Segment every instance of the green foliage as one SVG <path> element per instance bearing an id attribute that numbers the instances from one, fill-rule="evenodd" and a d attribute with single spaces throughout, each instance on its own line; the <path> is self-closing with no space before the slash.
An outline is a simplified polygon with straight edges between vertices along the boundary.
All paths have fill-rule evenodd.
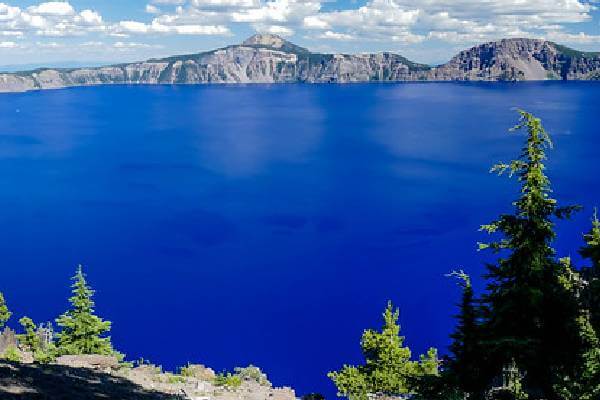
<path id="1" fill-rule="evenodd" d="M 368 400 L 368 394 L 372 392 L 371 386 L 367 381 L 367 377 L 363 371 L 357 367 L 354 366 L 344 365 L 342 369 L 338 372 L 330 372 L 328 375 L 332 380 L 336 386 L 338 391 L 338 396 L 342 397 L 343 396 L 347 397 L 351 400 Z"/>
<path id="2" fill-rule="evenodd" d="M 215 377 L 213 382 L 215 386 L 224 387 L 230 389 L 236 389 L 240 387 L 242 383 L 242 379 L 239 375 L 228 372 L 221 372 L 223 373 L 218 373 Z"/>
<path id="3" fill-rule="evenodd" d="M 246 367 L 236 367 L 234 370 L 235 374 L 240 377 L 244 381 L 253 381 L 263 386 L 271 387 L 272 385 L 268 378 L 266 374 L 261 371 L 257 366 L 250 365 Z"/>
<path id="4" fill-rule="evenodd" d="M 110 355 L 115 353 L 109 337 L 102 336 L 110 330 L 111 322 L 103 320 L 94 313 L 94 302 L 92 298 L 94 291 L 88 286 L 81 265 L 78 266 L 76 274 L 73 278 L 74 282 L 72 286 L 72 296 L 69 300 L 72 308 L 60 316 L 56 321 L 58 326 L 62 328 L 58 336 L 58 352 L 61 354 L 89 354 Z"/>
<path id="5" fill-rule="evenodd" d="M 25 332 L 24 334 L 18 336 L 19 342 L 29 351 L 33 353 L 41 349 L 41 342 L 40 338 L 37 333 L 37 328 L 35 324 L 31 318 L 24 316 L 19 321 Z"/>
<path id="6" fill-rule="evenodd" d="M 513 361 L 508 368 L 509 374 L 506 378 L 506 388 L 507 392 L 511 395 L 512 399 L 517 400 L 528 400 L 529 396 L 523 385 L 523 375 L 520 371 L 513 359 Z"/>
<path id="7" fill-rule="evenodd" d="M 226 372 L 218 373 L 215 377 L 213 383 L 217 386 L 226 387 L 230 389 L 235 389 L 241 386 L 243 382 L 251 381 L 270 388 L 272 385 L 265 374 L 257 367 L 250 365 L 246 367 L 237 367 L 234 369 L 234 373 Z M 182 375 L 184 375 L 184 367 L 182 370 Z M 192 372 L 190 367 L 190 374 Z"/>
<path id="8" fill-rule="evenodd" d="M 184 377 L 194 377 L 195 373 L 195 371 L 193 367 L 188 363 L 187 365 L 180 368 L 180 375 Z"/>
<path id="9" fill-rule="evenodd" d="M 180 375 L 172 374 L 168 374 L 167 377 L 167 383 L 172 384 L 186 383 L 186 379 L 184 376 Z"/>
<path id="10" fill-rule="evenodd" d="M 600 219 L 599 221 L 596 209 L 592 221 L 592 228 L 584 237 L 585 245 L 579 250 L 582 257 L 591 261 L 591 266 L 590 273 L 588 277 L 588 286 L 584 292 L 584 306 L 590 311 L 591 324 L 596 332 L 600 332 Z"/>
<path id="11" fill-rule="evenodd" d="M 364 332 L 361 341 L 362 352 L 365 359 L 365 364 L 360 366 L 352 366 L 346 365 L 339 371 L 327 374 L 338 387 L 338 395 L 347 397 L 352 400 L 366 400 L 370 394 L 381 394 L 394 396 L 412 393 L 414 389 L 410 383 L 416 376 L 437 375 L 439 363 L 436 349 L 430 349 L 428 353 L 420 358 L 420 362 L 411 361 L 411 350 L 407 347 L 403 347 L 404 337 L 400 336 L 400 327 L 398 323 L 399 312 L 390 301 L 383 315 L 384 323 L 381 332 L 369 329 Z"/>
<path id="12" fill-rule="evenodd" d="M 600 341 L 590 322 L 588 315 L 582 315 L 577 319 L 583 349 L 579 357 L 578 363 L 574 371 L 569 374 L 564 374 L 557 373 L 560 377 L 559 381 L 555 386 L 557 393 L 565 400 L 596 400 L 600 398 Z"/>
<path id="13" fill-rule="evenodd" d="M 600 221 L 598 218 L 597 210 L 595 210 L 594 215 L 592 219 L 592 227 L 590 231 L 586 234 L 584 236 L 585 245 L 580 251 L 581 256 L 592 261 L 592 268 L 600 275 Z"/>
<path id="14" fill-rule="evenodd" d="M 54 361 L 56 357 L 56 349 L 53 343 L 48 344 L 44 347 L 36 325 L 31 318 L 24 316 L 19 321 L 25 333 L 17 336 L 19 341 L 27 351 L 32 353 L 35 361 L 41 363 L 46 364 Z"/>
<path id="15" fill-rule="evenodd" d="M 4 353 L 1 358 L 5 359 L 6 361 L 13 362 L 21 362 L 21 355 L 17 348 L 13 347 L 15 346 L 9 346 Z"/>
<path id="16" fill-rule="evenodd" d="M 550 181 L 545 173 L 546 149 L 551 148 L 552 143 L 540 120 L 525 111 L 519 111 L 521 118 L 512 131 L 526 130 L 526 143 L 519 158 L 509 163 L 500 163 L 492 168 L 492 172 L 517 176 L 521 189 L 521 195 L 514 203 L 514 213 L 501 215 L 498 219 L 490 224 L 482 226 L 482 230 L 499 236 L 498 240 L 479 245 L 481 249 L 491 249 L 501 255 L 496 264 L 488 265 L 488 287 L 483 299 L 484 309 L 483 329 L 486 340 L 485 359 L 481 359 L 479 365 L 487 367 L 483 380 L 491 381 L 503 366 L 514 360 L 525 369 L 528 384 L 552 398 L 552 367 L 572 365 L 576 347 L 576 332 L 573 328 L 578 308 L 575 294 L 562 284 L 562 278 L 570 272 L 555 258 L 555 252 L 551 245 L 555 237 L 554 219 L 568 218 L 578 207 L 558 207 L 556 200 L 552 199 Z"/>
<path id="17" fill-rule="evenodd" d="M 411 400 L 464 400 L 468 397 L 462 390 L 458 389 L 457 384 L 450 379 L 449 375 L 443 373 L 440 375 L 423 375 L 412 380 L 412 384 L 415 388 L 415 394 L 411 396 Z"/>
<path id="18" fill-rule="evenodd" d="M 5 301 L 5 300 L 4 296 L 2 292 L 0 292 L 0 329 L 3 328 L 7 321 L 11 318 L 12 314 L 9 310 Z"/>

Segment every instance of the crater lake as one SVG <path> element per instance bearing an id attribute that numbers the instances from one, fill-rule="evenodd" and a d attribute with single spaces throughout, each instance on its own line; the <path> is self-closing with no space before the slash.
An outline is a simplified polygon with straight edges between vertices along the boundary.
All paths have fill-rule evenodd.
<path id="1" fill-rule="evenodd" d="M 479 292 L 488 255 L 476 252 L 477 242 L 487 240 L 478 227 L 510 209 L 519 191 L 516 180 L 489 174 L 491 164 L 512 159 L 519 152 L 523 139 L 507 132 L 517 120 L 516 107 L 540 116 L 555 143 L 547 167 L 558 200 L 563 204 L 580 203 L 585 210 L 558 226 L 557 252 L 581 264 L 577 254 L 566 253 L 581 245 L 595 206 L 600 206 L 600 133 L 598 129 L 600 83 L 550 82 L 544 83 L 441 83 L 322 85 L 110 86 L 0 95 L 0 287 L 16 316 L 28 315 L 36 321 L 51 321 L 66 309 L 70 280 L 78 264 L 83 264 L 96 294 L 97 314 L 113 322 L 112 338 L 116 348 L 132 359 L 144 357 L 171 370 L 188 362 L 203 363 L 219 371 L 249 364 L 259 365 L 276 385 L 291 385 L 299 395 L 318 391 L 333 399 L 336 390 L 325 374 L 346 362 L 361 362 L 359 340 L 364 327 L 380 328 L 381 313 L 388 299 L 401 308 L 402 332 L 415 357 L 433 345 L 445 354 L 461 289 L 444 275 L 459 267 L 470 273 Z"/>

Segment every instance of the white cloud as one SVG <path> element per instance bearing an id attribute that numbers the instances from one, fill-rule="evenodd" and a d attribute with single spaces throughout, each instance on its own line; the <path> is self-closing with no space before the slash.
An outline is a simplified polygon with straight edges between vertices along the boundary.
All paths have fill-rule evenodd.
<path id="1" fill-rule="evenodd" d="M 243 8 L 260 7 L 260 0 L 190 0 L 190 6 L 198 8 L 214 8 L 212 7 L 221 8 L 219 7 L 228 8 Z"/>
<path id="2" fill-rule="evenodd" d="M 145 8 L 145 11 L 150 14 L 158 14 L 162 11 L 159 8 L 154 5 L 150 4 L 147 4 Z"/>
<path id="3" fill-rule="evenodd" d="M 19 31 L 0 31 L 0 36 L 11 37 L 23 37 L 23 32 Z"/>
<path id="4" fill-rule="evenodd" d="M 255 23 L 260 22 L 291 23 L 302 21 L 306 16 L 316 13 L 320 10 L 320 1 L 277 0 L 273 0 L 265 2 L 262 6 L 234 12 L 231 15 L 232 20 L 236 22 L 250 22 Z"/>
<path id="5" fill-rule="evenodd" d="M 118 26 L 123 32 L 128 33 L 134 33 L 141 34 L 149 32 L 150 28 L 147 24 L 141 22 L 133 21 L 123 21 L 119 22 Z"/>
<path id="6" fill-rule="evenodd" d="M 559 42 L 587 45 L 600 44 L 600 30 L 597 24 L 589 24 L 595 14 L 597 1 L 589 0 L 366 0 L 362 2 L 338 2 L 321 7 L 326 0 L 148 0 L 144 10 L 149 14 L 139 19 L 124 14 L 119 20 L 106 21 L 99 12 L 91 9 L 78 9 L 67 1 L 39 1 L 29 7 L 10 5 L 18 0 L 0 0 L 0 38 L 18 42 L 20 48 L 35 48 L 36 41 L 46 37 L 54 37 L 50 43 L 61 43 L 61 37 L 85 37 L 88 43 L 103 43 L 104 39 L 119 38 L 117 43 L 143 43 L 142 37 L 149 36 L 154 42 L 164 35 L 232 35 L 231 29 L 238 31 L 248 27 L 256 31 L 287 36 L 297 35 L 314 41 L 320 45 L 360 51 L 375 48 L 390 48 L 424 42 L 430 52 L 454 51 L 458 47 L 506 37 L 542 37 Z M 149 47 L 131 45 L 122 47 L 133 51 Z M 420 46 L 404 47 L 401 51 L 409 53 Z M 103 44 L 102 50 L 116 49 L 113 44 Z"/>
<path id="7" fill-rule="evenodd" d="M 0 3 L 0 31 L 13 32 L 15 36 L 25 37 L 29 35 L 36 36 L 50 36 L 55 37 L 76 36 L 80 36 L 90 32 L 102 32 L 105 28 L 104 23 L 101 15 L 97 12 L 92 10 L 86 9 L 77 14 L 75 10 L 68 2 L 46 2 L 23 9 Z"/>
<path id="8" fill-rule="evenodd" d="M 549 32 L 545 35 L 545 39 L 561 43 L 574 44 L 595 44 L 600 43 L 600 35 L 589 34 L 582 32 L 577 33 L 555 32 Z"/>
<path id="9" fill-rule="evenodd" d="M 3 21 L 11 21 L 18 17 L 21 11 L 19 7 L 13 7 L 8 5 L 4 3 L 0 3 L 0 22 Z"/>
<path id="10" fill-rule="evenodd" d="M 278 35 L 283 36 L 290 36 L 294 34 L 294 30 L 290 28 L 284 26 L 278 25 L 273 25 L 255 24 L 254 26 L 255 30 L 261 33 L 266 33 Z"/>
<path id="11" fill-rule="evenodd" d="M 310 29 L 328 29 L 332 26 L 321 16 L 317 15 L 311 15 L 304 18 L 303 23 L 304 27 Z"/>
<path id="12" fill-rule="evenodd" d="M 38 48 L 49 49 L 56 49 L 63 48 L 66 46 L 65 45 L 60 43 L 54 42 L 37 42 L 36 45 Z"/>
<path id="13" fill-rule="evenodd" d="M 206 25 L 207 26 L 197 25 L 176 25 L 178 26 L 167 27 L 167 33 L 175 33 L 183 35 L 227 35 L 231 33 L 228 28 L 224 26 Z"/>
<path id="14" fill-rule="evenodd" d="M 154 46 L 152 46 L 144 43 L 130 42 L 124 42 L 118 41 L 120 42 L 115 42 L 113 45 L 114 48 L 119 49 L 129 49 L 146 48 L 150 48 Z"/>
<path id="15" fill-rule="evenodd" d="M 0 42 L 0 48 L 14 48 L 18 47 L 17 43 L 16 43 L 12 41 L 4 41 Z"/>
<path id="16" fill-rule="evenodd" d="M 364 5 L 356 8 L 314 13 L 303 18 L 303 28 L 310 30 L 319 30 L 344 34 L 365 40 L 417 42 L 428 39 L 433 39 L 454 42 L 470 42 L 476 40 L 490 40 L 502 37 L 527 36 L 541 36 L 546 32 L 563 30 L 566 24 L 586 22 L 592 18 L 591 12 L 596 8 L 586 0 L 370 0 Z M 336 36 L 322 34 L 318 37 L 335 39 Z"/>
<path id="17" fill-rule="evenodd" d="M 220 25 L 196 25 L 192 24 L 170 25 L 166 25 L 155 19 L 150 24 L 134 21 L 121 21 L 118 25 L 113 28 L 116 35 L 139 34 L 169 34 L 192 35 L 226 35 L 231 33 L 227 27 Z"/>
<path id="18" fill-rule="evenodd" d="M 87 9 L 82 11 L 79 15 L 80 21 L 87 25 L 92 26 L 99 26 L 103 24 L 103 20 L 101 15 L 95 11 Z"/>
<path id="19" fill-rule="evenodd" d="M 356 38 L 355 37 L 349 34 L 342 33 L 330 31 L 325 31 L 318 36 L 318 38 L 325 39 L 340 40 L 345 41 L 349 40 L 353 40 Z"/>
<path id="20" fill-rule="evenodd" d="M 166 5 L 180 5 L 185 4 L 186 1 L 184 0 L 153 0 L 152 2 L 153 4 Z"/>
<path id="21" fill-rule="evenodd" d="M 308 29 L 314 29 L 327 30 L 327 32 L 317 36 L 322 39 L 345 40 L 352 38 L 360 38 L 368 40 L 391 41 L 399 41 L 403 38 L 411 42 L 419 41 L 420 36 L 412 34 L 411 30 L 417 23 L 424 11 L 415 7 L 401 6 L 393 0 L 371 0 L 367 4 L 356 9 L 323 12 L 303 18 L 303 26 Z"/>
<path id="22" fill-rule="evenodd" d="M 46 15 L 57 16 L 65 16 L 74 14 L 75 10 L 68 2 L 46 2 L 38 5 L 29 7 L 27 11 L 32 14 Z"/>

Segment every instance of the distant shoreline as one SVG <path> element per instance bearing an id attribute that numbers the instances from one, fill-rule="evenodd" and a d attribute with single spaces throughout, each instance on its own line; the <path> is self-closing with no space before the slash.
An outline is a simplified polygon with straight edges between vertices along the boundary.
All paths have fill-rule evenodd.
<path id="1" fill-rule="evenodd" d="M 383 86 L 402 85 L 430 85 L 434 84 L 453 85 L 494 86 L 498 85 L 507 86 L 517 86 L 545 84 L 551 85 L 553 84 L 566 85 L 583 84 L 590 85 L 600 84 L 600 81 L 594 80 L 578 80 L 580 81 L 556 80 L 524 81 L 457 81 L 398 81 L 380 82 L 376 81 L 366 82 L 322 83 L 323 82 L 311 83 L 301 82 L 293 83 L 289 82 L 273 83 L 254 82 L 244 83 L 231 83 L 227 82 L 215 83 L 158 83 L 154 84 L 142 83 L 131 83 L 97 84 L 59 87 L 43 89 L 34 89 L 26 91 L 12 92 L 0 92 L 0 96 L 8 95 L 38 93 L 50 91 L 54 92 L 58 91 L 106 87 L 112 87 L 123 88 L 127 87 L 136 88 L 172 88 L 213 87 L 241 88 L 258 87 L 281 86 L 301 86 L 308 87 L 331 86 L 375 86 L 379 85 Z"/>
<path id="2" fill-rule="evenodd" d="M 508 82 L 561 80 L 600 80 L 600 53 L 581 52 L 545 40 L 529 39 L 507 39 L 483 44 L 461 52 L 446 63 L 435 67 L 413 62 L 398 54 L 390 53 L 358 54 L 325 54 L 312 52 L 274 35 L 256 35 L 239 44 L 203 53 L 170 57 L 139 62 L 87 68 L 43 68 L 30 71 L 10 73 L 0 73 L 0 92 L 22 92 L 70 87 L 122 84 L 184 84 L 239 84 L 326 83 L 331 84 L 360 83 L 441 82 L 451 81 Z"/>

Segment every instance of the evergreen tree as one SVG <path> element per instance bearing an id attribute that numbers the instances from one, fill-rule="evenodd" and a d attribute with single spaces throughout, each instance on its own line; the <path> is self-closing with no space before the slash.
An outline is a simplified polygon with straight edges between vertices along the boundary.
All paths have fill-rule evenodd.
<path id="1" fill-rule="evenodd" d="M 24 334 L 18 335 L 19 342 L 30 352 L 34 353 L 41 350 L 41 342 L 40 338 L 37 333 L 37 328 L 35 324 L 31 318 L 24 316 L 19 321 L 25 332 Z"/>
<path id="2" fill-rule="evenodd" d="M 600 219 L 599 221 L 596 209 L 592 221 L 592 228 L 588 233 L 584 235 L 585 246 L 580 249 L 581 256 L 591 261 L 592 264 L 587 277 L 588 281 L 588 286 L 584 293 L 583 299 L 584 305 L 590 312 L 590 317 L 592 326 L 597 333 L 600 333 Z"/>
<path id="3" fill-rule="evenodd" d="M 576 320 L 579 328 L 581 343 L 583 350 L 580 355 L 575 370 L 569 374 L 561 374 L 561 379 L 555 387 L 559 395 L 565 400 L 595 400 L 600 399 L 600 341 L 590 322 L 589 314 L 585 312 Z"/>
<path id="4" fill-rule="evenodd" d="M 427 355 L 422 355 L 419 362 L 411 361 L 411 352 L 409 348 L 403 346 L 404 337 L 400 335 L 400 327 L 397 322 L 399 315 L 399 310 L 395 309 L 390 301 L 383 315 L 384 323 L 381 332 L 370 329 L 365 331 L 361 340 L 361 347 L 365 360 L 365 364 L 360 366 L 344 366 L 341 371 L 327 374 L 336 384 L 340 396 L 345 396 L 353 400 L 366 400 L 370 394 L 379 394 L 394 396 L 410 393 L 415 389 L 410 385 L 414 377 L 425 375 L 437 375 L 439 363 L 436 349 L 430 349 Z"/>
<path id="5" fill-rule="evenodd" d="M 584 239 L 586 244 L 580 251 L 581 256 L 592 261 L 592 269 L 596 276 L 600 275 L 600 221 L 598 217 L 597 209 L 596 209 L 593 216 L 592 221 L 592 228 L 588 233 L 584 235 Z"/>
<path id="6" fill-rule="evenodd" d="M 109 337 L 102 337 L 111 329 L 111 322 L 103 320 L 93 313 L 95 304 L 92 298 L 94 292 L 88 285 L 86 281 L 81 264 L 77 269 L 76 275 L 73 278 L 72 292 L 73 296 L 69 300 L 71 304 L 72 308 L 60 316 L 56 321 L 61 330 L 58 336 L 58 352 L 61 354 L 95 354 L 106 355 L 115 354 Z"/>
<path id="7" fill-rule="evenodd" d="M 563 287 L 561 280 L 567 272 L 562 264 L 557 261 L 551 244 L 555 237 L 554 218 L 566 218 L 578 207 L 558 207 L 556 200 L 552 199 L 550 181 L 545 173 L 546 149 L 552 147 L 552 143 L 540 120 L 527 112 L 519 111 L 521 118 L 512 131 L 526 130 L 527 140 L 520 157 L 508 164 L 501 163 L 492 168 L 492 173 L 516 175 L 521 186 L 521 195 L 514 203 L 515 210 L 513 214 L 504 214 L 491 224 L 482 226 L 482 230 L 501 236 L 499 240 L 486 244 L 480 244 L 481 249 L 489 248 L 503 255 L 493 265 L 489 265 L 487 276 L 489 282 L 484 298 L 484 328 L 486 351 L 487 380 L 491 381 L 493 374 L 513 361 L 524 368 L 527 387 L 541 391 L 548 399 L 556 398 L 552 388 L 553 370 L 557 367 L 566 368 L 574 363 L 573 355 L 577 354 L 574 322 L 577 315 L 577 304 L 574 294 Z"/>
<path id="8" fill-rule="evenodd" d="M 0 329 L 2 329 L 8 320 L 9 320 L 12 315 L 7 306 L 4 296 L 2 292 L 0 292 Z"/>
<path id="9" fill-rule="evenodd" d="M 462 270 L 453 272 L 447 276 L 457 277 L 462 290 L 462 296 L 460 306 L 460 312 L 456 315 L 457 323 L 456 329 L 451 336 L 452 342 L 450 349 L 452 356 L 449 361 L 448 369 L 452 379 L 460 389 L 466 393 L 477 393 L 484 389 L 480 383 L 481 379 L 480 375 L 481 365 L 480 360 L 483 350 L 480 345 L 480 328 L 478 322 L 478 312 L 475 302 L 474 292 L 469 275 Z"/>

